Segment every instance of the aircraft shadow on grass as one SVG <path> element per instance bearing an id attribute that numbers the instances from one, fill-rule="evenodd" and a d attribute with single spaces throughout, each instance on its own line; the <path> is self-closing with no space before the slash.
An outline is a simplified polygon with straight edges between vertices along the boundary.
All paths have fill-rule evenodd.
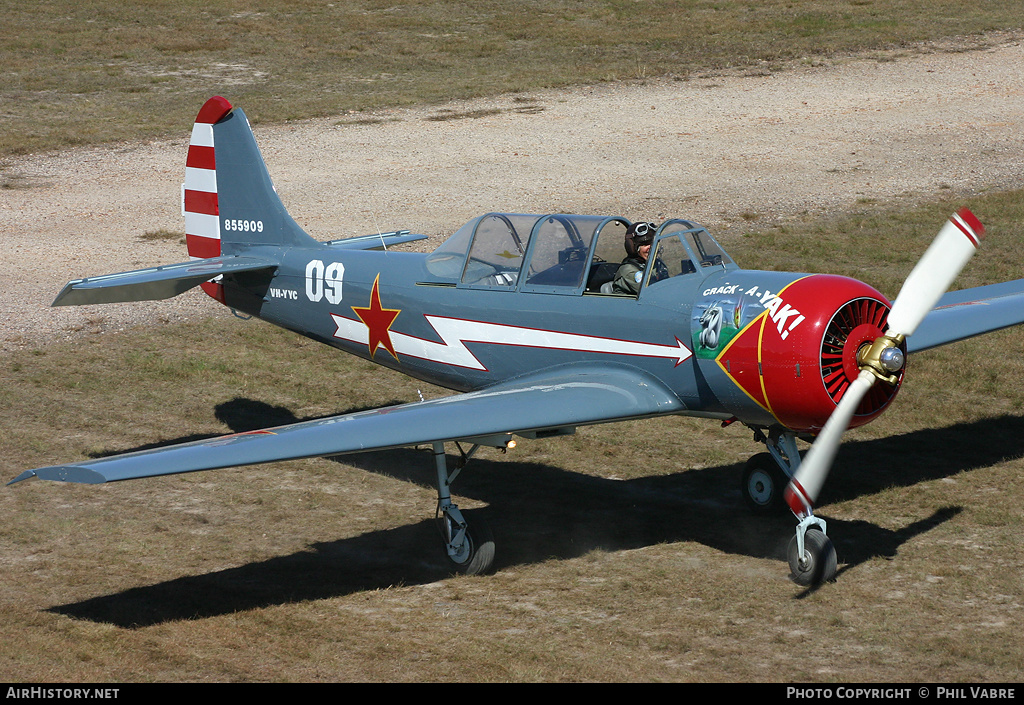
<path id="1" fill-rule="evenodd" d="M 486 522 L 494 531 L 498 549 L 495 568 L 577 557 L 596 549 L 615 552 L 669 542 L 698 542 L 727 553 L 785 561 L 793 517 L 754 515 L 740 507 L 741 463 L 621 481 L 573 473 L 545 464 L 515 462 L 512 458 L 493 461 L 476 457 L 456 484 L 457 495 L 486 503 L 485 507 L 466 510 L 467 519 Z M 311 546 L 308 550 L 198 576 L 189 576 L 51 608 L 51 612 L 134 629 L 169 621 L 202 618 L 266 606 L 333 597 L 397 585 L 427 584 L 449 577 L 449 569 L 439 547 L 433 519 Z M 894 486 L 908 486 L 991 465 L 1021 455 L 1024 417 L 1005 416 L 938 429 L 928 429 L 876 440 L 846 442 L 819 506 L 870 495 Z M 876 556 L 894 556 L 903 543 L 958 515 L 961 507 L 940 507 L 930 516 L 893 531 L 865 521 L 828 520 L 844 572 Z M 422 450 L 403 449 L 342 456 L 340 462 L 433 488 L 430 456 Z M 298 421 L 289 410 L 246 399 L 237 399 L 219 406 L 217 416 L 237 432 Z"/>

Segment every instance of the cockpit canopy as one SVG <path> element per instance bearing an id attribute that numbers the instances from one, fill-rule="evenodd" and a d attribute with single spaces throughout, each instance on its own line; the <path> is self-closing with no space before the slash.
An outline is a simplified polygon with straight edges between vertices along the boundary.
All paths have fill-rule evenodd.
<path id="1" fill-rule="evenodd" d="M 427 258 L 427 269 L 433 275 L 462 287 L 572 294 L 584 292 L 608 293 L 608 286 L 625 254 L 625 234 L 631 222 L 620 217 L 555 214 L 545 215 L 490 213 L 467 222 Z M 726 267 L 734 263 L 704 228 L 689 221 L 674 219 L 659 225 L 650 261 L 657 265 L 648 268 L 646 285 L 675 276 L 693 274 L 712 267 Z"/>

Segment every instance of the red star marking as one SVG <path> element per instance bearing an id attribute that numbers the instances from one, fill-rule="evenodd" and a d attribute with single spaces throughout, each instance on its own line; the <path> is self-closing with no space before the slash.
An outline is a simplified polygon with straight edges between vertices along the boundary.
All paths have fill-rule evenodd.
<path id="1" fill-rule="evenodd" d="M 370 306 L 366 308 L 353 306 L 352 310 L 367 327 L 369 335 L 368 340 L 370 356 L 373 357 L 378 347 L 382 346 L 398 361 L 398 357 L 389 334 L 391 325 L 402 310 L 398 309 L 386 309 L 381 306 L 378 287 L 379 273 L 373 284 L 370 297 Z"/>

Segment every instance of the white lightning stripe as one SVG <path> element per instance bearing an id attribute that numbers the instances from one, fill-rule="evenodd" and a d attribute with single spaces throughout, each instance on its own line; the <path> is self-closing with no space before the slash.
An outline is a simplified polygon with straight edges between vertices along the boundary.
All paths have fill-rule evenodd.
<path id="1" fill-rule="evenodd" d="M 669 358 L 680 364 L 693 354 L 677 337 L 675 345 L 663 345 L 529 328 L 435 316 L 424 316 L 443 340 L 439 343 L 396 332 L 389 333 L 396 352 L 413 357 L 450 365 L 480 370 L 486 369 L 466 346 L 467 342 L 638 356 Z M 331 314 L 337 327 L 334 337 L 368 345 L 369 336 L 367 326 L 360 321 Z"/>

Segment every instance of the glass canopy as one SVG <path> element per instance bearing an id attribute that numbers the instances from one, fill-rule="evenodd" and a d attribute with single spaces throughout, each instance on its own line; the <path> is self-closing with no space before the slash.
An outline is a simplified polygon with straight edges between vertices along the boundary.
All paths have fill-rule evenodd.
<path id="1" fill-rule="evenodd" d="M 624 236 L 631 222 L 621 217 L 560 214 L 539 215 L 527 214 L 489 213 L 469 221 L 427 257 L 427 269 L 433 275 L 463 287 L 558 293 L 602 292 L 601 285 L 611 281 L 624 254 Z M 659 226 L 654 261 L 661 265 L 651 270 L 648 283 L 695 272 L 702 268 L 732 264 L 731 260 L 705 229 L 686 220 L 670 220 Z"/>

